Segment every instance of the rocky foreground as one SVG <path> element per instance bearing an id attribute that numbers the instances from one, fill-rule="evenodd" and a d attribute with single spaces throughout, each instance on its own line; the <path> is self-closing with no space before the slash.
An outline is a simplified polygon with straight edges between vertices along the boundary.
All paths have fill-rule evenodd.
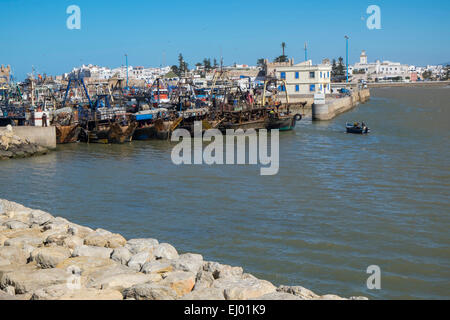
<path id="1" fill-rule="evenodd" d="M 14 135 L 13 129 L 11 125 L 8 125 L 5 130 L 0 130 L 0 160 L 15 158 L 21 158 L 45 154 L 50 151 L 46 148 L 31 142 L 18 136 Z"/>
<path id="2" fill-rule="evenodd" d="M 335 295 L 318 295 L 300 286 L 284 286 L 276 287 L 268 281 L 258 279 L 252 275 L 244 272 L 241 267 L 234 267 L 204 260 L 201 255 L 190 253 L 179 254 L 173 246 L 167 243 L 160 243 L 155 239 L 136 239 L 126 240 L 123 236 L 101 229 L 96 230 L 72 223 L 62 217 L 55 217 L 40 210 L 34 210 L 6 200 L 0 200 L 0 300 L 124 300 L 251 300 L 300 300 L 323 299 L 344 299 Z M 366 299 L 361 297 L 352 297 L 349 299 Z"/>

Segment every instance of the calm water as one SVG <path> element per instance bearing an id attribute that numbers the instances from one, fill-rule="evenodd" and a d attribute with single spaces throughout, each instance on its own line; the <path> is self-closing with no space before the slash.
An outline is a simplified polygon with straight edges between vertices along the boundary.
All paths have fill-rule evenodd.
<path id="1" fill-rule="evenodd" d="M 373 298 L 450 298 L 450 88 L 395 88 L 373 89 L 371 101 L 329 122 L 313 123 L 303 120 L 293 132 L 282 133 L 280 137 L 280 170 L 277 176 L 261 177 L 257 166 L 175 166 L 170 161 L 171 144 L 164 142 L 135 142 L 125 145 L 67 145 L 47 156 L 20 160 L 0 162 L 0 197 L 45 210 L 78 223 L 119 232 L 128 238 L 153 237 L 172 244 L 181 251 L 202 253 L 206 259 L 244 267 L 246 271 L 277 284 L 300 285 L 322 294 L 363 295 Z M 382 291 L 371 291 L 366 288 L 366 270 L 369 265 L 380 265 L 382 272 Z M 343 134 L 345 121 L 364 120 L 373 131 L 368 137 Z"/>

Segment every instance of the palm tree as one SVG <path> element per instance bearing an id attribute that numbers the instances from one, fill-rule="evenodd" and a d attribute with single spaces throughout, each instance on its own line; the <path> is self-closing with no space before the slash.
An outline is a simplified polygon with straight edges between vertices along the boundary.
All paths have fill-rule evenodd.
<path id="1" fill-rule="evenodd" d="M 282 51 L 282 56 L 285 56 L 285 53 L 286 43 L 284 42 L 281 43 Z"/>

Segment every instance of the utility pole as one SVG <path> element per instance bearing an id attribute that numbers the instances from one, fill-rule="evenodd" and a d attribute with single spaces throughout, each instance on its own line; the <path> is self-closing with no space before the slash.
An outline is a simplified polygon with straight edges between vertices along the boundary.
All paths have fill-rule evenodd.
<path id="1" fill-rule="evenodd" d="M 309 60 L 307 58 L 307 45 L 306 41 L 304 45 L 305 57 L 305 61 Z"/>
<path id="2" fill-rule="evenodd" d="M 35 101 L 34 92 L 34 70 L 35 72 L 34 66 L 32 66 L 31 83 L 31 107 L 34 107 L 34 99 Z"/>
<path id="3" fill-rule="evenodd" d="M 345 36 L 346 42 L 346 80 L 347 84 L 349 82 L 348 65 L 348 41 L 349 37 L 347 35 Z"/>

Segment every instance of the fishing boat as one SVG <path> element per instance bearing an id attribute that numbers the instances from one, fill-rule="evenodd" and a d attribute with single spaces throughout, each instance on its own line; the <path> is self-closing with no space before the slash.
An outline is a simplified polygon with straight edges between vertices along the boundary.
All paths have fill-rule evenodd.
<path id="1" fill-rule="evenodd" d="M 302 118 L 300 114 L 292 115 L 287 115 L 282 113 L 280 114 L 275 114 L 271 115 L 269 112 L 269 118 L 267 119 L 266 126 L 267 130 L 277 129 L 281 131 L 287 131 L 292 130 L 296 127 L 296 122 L 301 120 Z"/>
<path id="2" fill-rule="evenodd" d="M 160 140 L 167 140 L 170 138 L 174 121 L 170 120 L 165 120 L 160 118 L 156 120 L 154 124 L 155 132 L 155 137 Z"/>
<path id="3" fill-rule="evenodd" d="M 107 95 L 99 95 L 97 100 L 92 107 L 92 111 L 87 111 L 83 117 L 80 109 L 79 113 L 79 117 L 83 118 L 82 125 L 83 129 L 81 135 L 83 141 L 90 143 L 123 143 L 132 141 L 133 134 L 138 124 L 132 116 L 126 112 L 125 107 L 113 107 L 111 106 Z"/>
<path id="4" fill-rule="evenodd" d="M 55 126 L 57 144 L 63 144 L 74 143 L 78 141 L 81 130 L 77 120 L 77 111 L 72 109 L 71 107 L 66 107 L 53 111 L 53 118 L 51 124 Z"/>
<path id="5" fill-rule="evenodd" d="M 133 140 L 147 140 L 152 139 L 156 137 L 156 133 L 155 122 L 158 117 L 158 113 L 160 112 L 160 109 L 152 109 L 138 112 L 134 114 L 135 119 L 137 124 L 137 126 L 133 135 Z"/>
<path id="6" fill-rule="evenodd" d="M 267 108 L 256 108 L 252 109 L 243 111 L 224 111 L 221 115 L 223 119 L 219 126 L 219 130 L 225 133 L 227 129 L 231 129 L 236 130 L 241 129 L 246 130 L 251 129 L 258 130 L 262 129 L 266 129 L 267 115 Z"/>
<path id="7" fill-rule="evenodd" d="M 113 122 L 109 121 L 98 121 L 96 122 L 90 122 L 87 128 L 84 128 L 80 136 L 84 142 L 93 143 L 104 143 L 102 144 L 116 143 L 121 144 L 127 142 L 131 142 L 135 130 L 138 124 L 134 121 L 128 122 L 121 122 L 117 121 Z"/>
<path id="8" fill-rule="evenodd" d="M 56 140 L 57 144 L 63 144 L 74 143 L 78 141 L 81 130 L 81 128 L 78 124 L 62 125 L 56 124 L 55 126 L 56 136 Z"/>
<path id="9" fill-rule="evenodd" d="M 302 118 L 301 114 L 291 114 L 290 110 L 282 105 L 280 100 L 277 100 L 277 95 L 278 91 L 284 92 L 287 105 L 289 105 L 289 97 L 287 93 L 286 86 L 286 81 L 274 78 L 267 78 L 264 83 L 262 105 L 269 109 L 268 116 L 266 123 L 266 129 L 268 130 L 277 129 L 281 131 L 287 131 L 295 129 L 296 122 L 301 120 Z M 271 96 L 267 97 L 267 92 L 268 90 Z"/>
<path id="10" fill-rule="evenodd" d="M 347 133 L 356 134 L 367 134 L 371 131 L 370 130 L 363 122 L 361 125 L 357 122 L 353 123 L 347 123 L 346 126 L 346 131 Z"/>

